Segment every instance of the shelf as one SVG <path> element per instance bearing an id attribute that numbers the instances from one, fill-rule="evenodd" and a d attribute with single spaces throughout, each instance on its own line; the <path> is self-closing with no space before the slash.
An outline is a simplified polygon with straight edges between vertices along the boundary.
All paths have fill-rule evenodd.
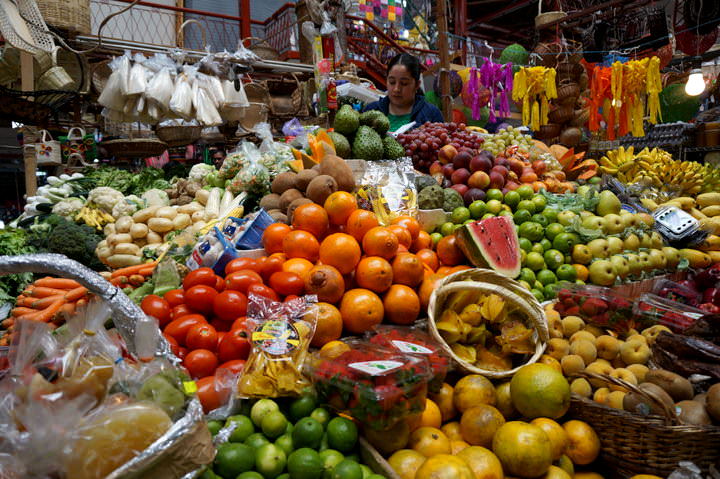
<path id="1" fill-rule="evenodd" d="M 716 145 L 718 146 L 702 147 L 691 147 L 685 148 L 685 152 L 688 153 L 712 152 L 716 151 L 720 151 L 720 145 Z"/>

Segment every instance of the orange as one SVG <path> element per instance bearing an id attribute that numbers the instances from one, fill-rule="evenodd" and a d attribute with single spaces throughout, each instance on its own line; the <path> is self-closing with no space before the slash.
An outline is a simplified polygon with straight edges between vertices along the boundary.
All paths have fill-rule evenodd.
<path id="1" fill-rule="evenodd" d="M 592 463 L 597 457 L 600 451 L 600 442 L 596 433 L 589 424 L 578 420 L 570 420 L 563 424 L 563 428 L 567 434 L 569 443 L 564 453 L 571 458 L 573 463 L 579 465 L 586 465 Z"/>
<path id="2" fill-rule="evenodd" d="M 429 427 L 440 428 L 442 424 L 442 419 L 440 410 L 438 406 L 430 399 L 426 399 L 426 403 L 425 408 L 420 418 L 420 427 Z"/>
<path id="3" fill-rule="evenodd" d="M 351 350 L 350 346 L 343 342 L 338 340 L 334 340 L 327 343 L 322 346 L 319 352 L 320 356 L 325 359 L 329 360 L 334 359 Z"/>
<path id="4" fill-rule="evenodd" d="M 294 229 L 308 231 L 317 238 L 321 238 L 328 228 L 329 224 L 328 214 L 323 207 L 314 203 L 307 203 L 296 208 L 292 217 L 292 225 Z"/>
<path id="5" fill-rule="evenodd" d="M 461 451 L 469 447 L 471 445 L 464 441 L 460 440 L 451 440 L 451 453 L 452 455 L 456 455 Z"/>
<path id="6" fill-rule="evenodd" d="M 270 254 L 283 251 L 283 239 L 291 230 L 289 225 L 282 223 L 273 223 L 264 230 L 262 237 L 262 242 L 267 254 Z"/>
<path id="7" fill-rule="evenodd" d="M 466 270 L 471 269 L 469 266 L 465 265 L 457 265 L 459 266 L 452 267 L 450 270 L 450 274 L 457 273 L 457 272 Z"/>
<path id="8" fill-rule="evenodd" d="M 410 248 L 411 252 L 417 252 L 423 249 L 431 249 L 433 244 L 430 234 L 424 231 L 420 231 L 417 237 L 413 239 L 413 241 Z"/>
<path id="9" fill-rule="evenodd" d="M 399 253 L 394 259 L 392 263 L 393 275 L 393 282 L 397 284 L 402 284 L 413 287 L 417 286 L 424 280 L 424 269 L 423 262 L 415 255 L 411 253 Z"/>
<path id="10" fill-rule="evenodd" d="M 461 378 L 455 385 L 453 397 L 455 408 L 461 413 L 474 406 L 481 404 L 486 404 L 494 406 L 496 403 L 496 392 L 494 386 L 488 379 L 483 376 L 475 374 L 471 374 Z"/>
<path id="11" fill-rule="evenodd" d="M 435 456 L 428 458 L 418 470 L 414 479 L 476 479 L 476 477 L 466 462 L 453 455 L 447 454 L 439 454 Z"/>
<path id="12" fill-rule="evenodd" d="M 460 422 L 461 435 L 465 441 L 474 446 L 491 447 L 493 438 L 496 432 L 505 422 L 503 415 L 495 407 L 485 404 L 480 404 L 466 410 L 462 415 Z"/>
<path id="13" fill-rule="evenodd" d="M 525 477 L 538 477 L 546 473 L 552 463 L 552 454 L 550 442 L 544 431 L 538 427 L 521 421 L 511 421 L 506 423 L 497 430 L 493 439 L 492 450 L 501 462 L 504 471 L 509 474 Z"/>
<path id="14" fill-rule="evenodd" d="M 328 215 L 329 221 L 332 225 L 345 225 L 351 213 L 357 209 L 357 203 L 354 195 L 344 191 L 336 191 L 325 199 L 324 207 Z"/>
<path id="15" fill-rule="evenodd" d="M 445 424 L 440 428 L 443 433 L 452 441 L 463 441 L 460 427 L 460 423 L 456 421 L 452 421 L 454 422 L 449 422 Z"/>
<path id="16" fill-rule="evenodd" d="M 502 465 L 497 457 L 492 451 L 483 447 L 476 446 L 472 446 L 464 449 L 457 454 L 459 458 L 466 462 L 475 475 L 475 479 L 504 479 L 504 475 Z"/>
<path id="17" fill-rule="evenodd" d="M 428 276 L 432 276 L 436 273 L 435 272 L 431 267 L 424 263 L 423 262 L 424 272 L 423 279 L 430 277 Z"/>
<path id="18" fill-rule="evenodd" d="M 376 256 L 370 256 L 361 259 L 357 266 L 355 273 L 355 281 L 359 287 L 368 289 L 377 293 L 385 292 L 392 284 L 393 280 L 393 269 L 389 262 L 383 258 Z"/>
<path id="19" fill-rule="evenodd" d="M 416 472 L 425 461 L 426 459 L 424 456 L 416 451 L 409 449 L 404 449 L 394 452 L 388 460 L 389 464 L 400 478 L 401 479 L 415 479 Z"/>
<path id="20" fill-rule="evenodd" d="M 440 454 L 450 454 L 451 450 L 450 441 L 440 429 L 432 427 L 420 427 L 411 433 L 408 444 L 410 448 L 422 454 L 427 457 L 431 457 Z"/>
<path id="21" fill-rule="evenodd" d="M 307 231 L 299 230 L 295 230 L 288 233 L 283 240 L 283 251 L 287 258 L 304 258 L 311 262 L 315 262 L 318 258 L 320 245 L 316 237 Z"/>
<path id="22" fill-rule="evenodd" d="M 439 260 L 437 254 L 433 250 L 428 248 L 424 248 L 416 252 L 416 256 L 434 272 L 436 271 L 439 266 Z"/>
<path id="23" fill-rule="evenodd" d="M 354 210 L 348 218 L 346 225 L 346 232 L 354 237 L 359 242 L 361 242 L 365 234 L 374 227 L 379 226 L 379 223 L 375 214 L 369 211 L 361 209 Z"/>
<path id="24" fill-rule="evenodd" d="M 387 228 L 379 226 L 371 229 L 365 234 L 362 240 L 362 245 L 364 253 L 369 256 L 379 256 L 389 260 L 393 258 L 397 253 L 399 242 L 397 236 Z"/>
<path id="25" fill-rule="evenodd" d="M 385 319 L 392 323 L 404 325 L 411 324 L 416 320 L 420 312 L 420 302 L 419 298 L 413 289 L 405 285 L 393 284 L 385 294 L 383 298 L 383 305 L 385 312 Z"/>
<path id="26" fill-rule="evenodd" d="M 342 297 L 340 309 L 344 326 L 349 332 L 357 334 L 368 331 L 376 325 L 381 323 L 384 315 L 384 310 L 382 302 L 378 296 L 373 292 L 367 289 L 361 288 L 348 290 Z"/>
<path id="27" fill-rule="evenodd" d="M 395 224 L 388 226 L 387 228 L 394 233 L 398 238 L 400 244 L 409 250 L 410 246 L 411 248 L 412 239 L 411 235 L 408 229 L 403 226 Z"/>
<path id="28" fill-rule="evenodd" d="M 405 215 L 394 218 L 391 222 L 392 225 L 398 225 L 402 226 L 407 229 L 411 236 L 411 240 L 415 240 L 419 235 L 421 231 L 421 226 L 418 220 L 410 216 Z"/>
<path id="29" fill-rule="evenodd" d="M 340 338 L 342 334 L 343 325 L 342 318 L 339 311 L 334 305 L 320 301 L 317 305 L 317 322 L 315 332 L 312 339 L 311 346 L 316 347 L 322 347 L 327 344 Z"/>
<path id="30" fill-rule="evenodd" d="M 440 275 L 442 277 L 447 276 L 452 273 L 452 268 L 448 266 L 441 266 L 436 270 L 436 274 Z"/>
<path id="31" fill-rule="evenodd" d="M 431 399 L 436 403 L 440 410 L 443 422 L 446 422 L 454 418 L 457 413 L 453 403 L 454 388 L 449 383 L 443 383 L 438 393 L 430 394 Z"/>
<path id="32" fill-rule="evenodd" d="M 350 235 L 343 233 L 336 233 L 328 236 L 324 239 L 320 245 L 319 257 L 321 262 L 328 265 L 334 266 L 340 273 L 345 274 L 352 272 L 360 260 L 361 252 L 358 242 Z"/>
<path id="33" fill-rule="evenodd" d="M 313 294 L 317 295 L 319 301 L 331 303 L 336 303 L 342 298 L 345 291 L 345 285 L 343 277 L 337 269 L 329 265 L 317 265 L 310 270 L 305 278 L 305 288 L 306 294 Z"/>
<path id="34" fill-rule="evenodd" d="M 550 440 L 551 444 L 552 455 L 553 461 L 558 460 L 564 453 L 569 441 L 567 433 L 562 426 L 552 419 L 542 417 L 531 420 L 530 424 L 540 427 L 546 434 Z"/>
<path id="35" fill-rule="evenodd" d="M 293 258 L 286 261 L 285 262 L 282 267 L 283 271 L 287 272 L 291 272 L 296 274 L 304 280 L 309 271 L 314 267 L 313 263 L 303 258 Z"/>
<path id="36" fill-rule="evenodd" d="M 575 268 L 577 275 L 577 279 L 584 281 L 586 281 L 589 275 L 589 271 L 587 267 L 581 264 L 575 264 L 571 265 Z"/>
<path id="37" fill-rule="evenodd" d="M 439 241 L 436 247 L 436 251 L 441 264 L 447 266 L 456 266 L 466 261 L 467 260 L 457 244 L 457 241 L 454 235 L 450 235 L 443 238 Z"/>
<path id="38" fill-rule="evenodd" d="M 438 284 L 444 277 L 437 273 L 435 274 L 424 278 L 418 290 L 418 294 L 421 304 L 422 310 L 426 311 L 428 307 L 430 297 L 432 293 L 437 287 Z"/>

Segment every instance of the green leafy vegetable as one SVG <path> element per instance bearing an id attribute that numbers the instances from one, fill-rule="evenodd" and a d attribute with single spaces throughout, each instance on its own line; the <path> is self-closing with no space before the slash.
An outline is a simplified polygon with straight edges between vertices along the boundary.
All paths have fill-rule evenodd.
<path id="1" fill-rule="evenodd" d="M 9 256 L 34 253 L 38 251 L 28 243 L 28 235 L 26 231 L 22 229 L 7 228 L 5 229 L 0 229 L 0 255 L 11 255 Z M 32 280 L 32 273 L 20 273 L 0 276 L 0 303 L 13 302 L 20 293 Z"/>

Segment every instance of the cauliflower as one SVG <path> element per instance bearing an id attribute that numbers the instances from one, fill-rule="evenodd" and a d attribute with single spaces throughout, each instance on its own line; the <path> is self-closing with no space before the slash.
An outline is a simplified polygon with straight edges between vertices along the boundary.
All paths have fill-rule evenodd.
<path id="1" fill-rule="evenodd" d="M 216 169 L 212 165 L 200 163 L 201 164 L 196 164 L 190 169 L 188 177 L 190 181 L 196 182 L 203 186 L 207 184 L 207 176 L 211 173 L 217 173 Z"/>
<path id="2" fill-rule="evenodd" d="M 124 195 L 119 191 L 110 187 L 98 187 L 92 190 L 91 190 L 88 196 L 88 202 L 94 205 L 107 213 L 111 213 L 115 204 L 124 200 Z"/>
<path id="3" fill-rule="evenodd" d="M 168 206 L 170 202 L 167 192 L 157 189 L 150 189 L 142 194 L 142 198 L 148 206 L 146 207 L 157 206 Z"/>
<path id="4" fill-rule="evenodd" d="M 84 205 L 83 199 L 72 197 L 61 201 L 55 204 L 52 209 L 52 213 L 63 217 L 72 218 Z"/>
<path id="5" fill-rule="evenodd" d="M 144 201 L 140 198 L 135 195 L 130 195 L 126 197 L 125 196 L 124 201 L 119 202 L 113 207 L 112 211 L 112 215 L 116 220 L 120 217 L 125 215 L 130 216 L 140 209 L 144 208 Z"/>

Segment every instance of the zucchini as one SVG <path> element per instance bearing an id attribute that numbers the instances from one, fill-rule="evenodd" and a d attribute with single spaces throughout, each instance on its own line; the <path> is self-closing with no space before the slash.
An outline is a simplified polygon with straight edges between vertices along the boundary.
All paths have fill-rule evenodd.
<path id="1" fill-rule="evenodd" d="M 53 203 L 38 203 L 34 205 L 34 206 L 37 211 L 45 213 L 51 213 L 53 208 Z"/>

